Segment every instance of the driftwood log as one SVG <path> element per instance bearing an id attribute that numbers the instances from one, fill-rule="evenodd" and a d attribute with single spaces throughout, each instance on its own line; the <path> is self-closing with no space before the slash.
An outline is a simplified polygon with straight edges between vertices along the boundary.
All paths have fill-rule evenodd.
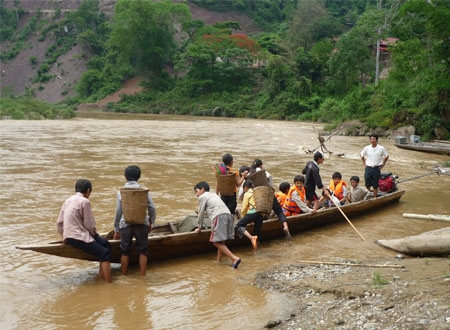
<path id="1" fill-rule="evenodd" d="M 450 222 L 450 216 L 447 215 L 431 214 L 426 215 L 409 213 L 403 213 L 403 217 L 407 218 L 418 219 L 428 220 L 439 221 L 443 221 Z"/>
<path id="2" fill-rule="evenodd" d="M 405 237 L 406 238 L 393 239 L 377 240 L 376 243 L 386 248 L 409 255 L 416 256 L 445 256 L 450 255 L 450 227 L 440 229 L 423 233 L 418 235 Z"/>

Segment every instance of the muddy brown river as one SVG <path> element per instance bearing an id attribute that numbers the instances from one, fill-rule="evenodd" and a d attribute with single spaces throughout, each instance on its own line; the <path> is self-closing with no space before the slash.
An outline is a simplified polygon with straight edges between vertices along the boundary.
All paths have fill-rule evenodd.
<path id="1" fill-rule="evenodd" d="M 375 239 L 402 237 L 445 227 L 447 223 L 403 218 L 402 213 L 435 214 L 450 214 L 450 176 L 431 175 L 398 184 L 407 191 L 399 203 L 350 220 L 367 241 L 362 241 L 346 221 L 295 235 L 290 242 L 283 239 L 263 242 L 255 254 L 250 245 L 234 250 L 242 259 L 241 267 L 235 271 L 228 263 L 216 264 L 215 252 L 149 264 L 146 277 L 141 277 L 137 268 L 131 268 L 127 276 L 121 276 L 118 264 L 113 264 L 113 284 L 107 284 L 96 277 L 98 263 L 79 261 L 14 249 L 16 245 L 55 241 L 60 238 L 56 230 L 56 219 L 63 201 L 74 193 L 74 183 L 79 178 L 89 178 L 93 184 L 93 191 L 90 198 L 100 233 L 113 229 L 116 190 L 124 184 L 123 170 L 127 165 L 136 164 L 142 168 L 141 182 L 149 188 L 157 209 L 157 222 L 180 220 L 197 209 L 197 200 L 193 190 L 194 183 L 205 180 L 214 187 L 215 179 L 210 166 L 221 161 L 222 154 L 229 152 L 234 156 L 235 168 L 250 164 L 254 158 L 261 158 L 277 186 L 282 181 L 291 181 L 313 156 L 304 151 L 318 147 L 317 133 L 322 125 L 303 122 L 288 122 L 200 117 L 83 113 L 73 120 L 18 121 L 0 120 L 0 172 L 2 183 L 0 198 L 0 329 L 259 329 L 270 320 L 287 318 L 291 301 L 281 293 L 264 291 L 252 284 L 256 274 L 281 264 L 295 264 L 297 260 L 340 261 L 344 260 L 375 261 L 395 254 L 376 245 Z M 363 167 L 358 153 L 369 143 L 369 137 L 351 137 L 335 135 L 325 144 L 333 153 L 327 155 L 321 170 L 323 181 L 328 183 L 332 173 L 339 170 L 348 183 L 351 175 L 359 175 L 363 183 Z M 379 143 L 387 148 L 391 158 L 383 171 L 394 172 L 402 181 L 430 171 L 436 162 L 450 161 L 450 157 L 397 149 L 392 139 L 380 138 Z"/>

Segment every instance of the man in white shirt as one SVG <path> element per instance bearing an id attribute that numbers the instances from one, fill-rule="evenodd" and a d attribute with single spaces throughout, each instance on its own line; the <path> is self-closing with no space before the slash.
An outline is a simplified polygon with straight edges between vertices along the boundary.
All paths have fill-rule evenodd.
<path id="1" fill-rule="evenodd" d="M 369 190 L 372 185 L 373 188 L 373 197 L 376 198 L 378 191 L 378 182 L 380 178 L 381 174 L 381 170 L 385 165 L 389 158 L 389 155 L 384 147 L 378 144 L 378 136 L 379 135 L 375 134 L 370 135 L 370 140 L 371 144 L 367 146 L 362 150 L 361 155 L 361 159 L 365 167 L 365 173 L 364 175 L 366 188 Z"/>

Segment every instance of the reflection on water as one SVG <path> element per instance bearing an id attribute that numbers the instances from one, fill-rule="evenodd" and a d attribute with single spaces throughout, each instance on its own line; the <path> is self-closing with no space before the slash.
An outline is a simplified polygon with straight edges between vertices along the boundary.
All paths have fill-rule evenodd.
<path id="1" fill-rule="evenodd" d="M 263 291 L 252 285 L 255 275 L 275 265 L 311 259 L 324 261 L 354 259 L 361 261 L 388 258 L 394 254 L 375 245 L 374 239 L 399 237 L 444 227 L 445 223 L 402 218 L 402 213 L 450 214 L 448 186 L 450 177 L 429 176 L 399 184 L 408 191 L 400 203 L 351 220 L 368 241 L 363 242 L 346 222 L 295 235 L 291 242 L 280 240 L 262 243 L 261 249 L 254 255 L 249 245 L 235 251 L 243 260 L 239 270 L 233 270 L 227 263 L 215 264 L 214 253 L 151 264 L 145 278 L 139 277 L 137 269 L 132 269 L 129 276 L 121 276 L 117 265 L 113 266 L 113 285 L 107 285 L 96 278 L 97 264 L 43 255 L 14 249 L 15 245 L 58 240 L 55 223 L 61 204 L 73 193 L 75 180 L 84 176 L 93 182 L 92 204 L 100 233 L 112 230 L 116 191 L 124 182 L 123 171 L 129 164 L 138 164 L 142 170 L 141 182 L 149 187 L 156 205 L 158 223 L 182 219 L 196 210 L 197 200 L 193 192 L 194 184 L 204 179 L 213 186 L 215 181 L 211 166 L 220 161 L 223 153 L 228 152 L 234 156 L 236 169 L 256 158 L 262 159 L 265 167 L 273 176 L 275 184 L 292 179 L 312 157 L 306 150 L 318 147 L 317 134 L 320 126 L 304 123 L 235 119 L 141 115 L 82 114 L 83 118 L 61 121 L 0 121 L 0 172 L 3 184 L 0 200 L 0 227 L 1 241 L 0 288 L 1 296 L 0 329 L 59 329 L 64 328 L 97 329 L 246 329 L 253 326 L 259 328 L 272 319 L 287 318 L 292 310 L 291 303 L 285 295 Z M 332 152 L 321 167 L 322 178 L 327 184 L 333 172 L 340 171 L 346 181 L 353 175 L 364 175 L 359 153 L 370 140 L 366 137 L 333 136 L 326 144 Z M 394 148 L 393 141 L 381 138 L 379 142 L 387 148 L 391 156 L 386 169 L 406 179 L 429 171 L 434 162 L 450 160 L 447 156 L 425 154 Z"/>

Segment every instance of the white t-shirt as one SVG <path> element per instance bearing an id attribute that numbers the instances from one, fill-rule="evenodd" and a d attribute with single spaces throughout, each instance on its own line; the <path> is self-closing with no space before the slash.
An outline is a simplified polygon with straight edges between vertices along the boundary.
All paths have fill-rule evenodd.
<path id="1" fill-rule="evenodd" d="M 371 145 L 366 146 L 362 151 L 361 154 L 361 158 L 365 158 L 365 162 L 367 166 L 373 167 L 382 165 L 383 163 L 383 158 L 387 158 L 389 156 L 386 150 L 383 146 L 377 144 L 376 148 Z"/>

